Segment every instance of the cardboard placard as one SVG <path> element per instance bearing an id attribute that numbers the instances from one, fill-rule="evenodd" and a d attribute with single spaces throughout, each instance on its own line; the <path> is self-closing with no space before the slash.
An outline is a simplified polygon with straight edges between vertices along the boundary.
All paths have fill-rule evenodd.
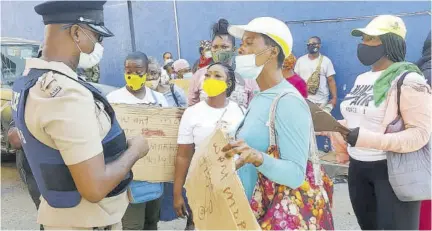
<path id="1" fill-rule="evenodd" d="M 154 107 L 146 105 L 113 104 L 117 119 L 120 125 L 124 130 L 127 138 L 132 138 L 143 133 L 148 140 L 150 148 L 149 153 L 143 158 L 137 161 L 133 167 L 134 179 L 139 180 L 153 182 L 168 182 L 174 180 L 174 165 L 178 147 L 177 143 L 178 129 L 181 115 L 184 110 L 176 108 L 166 108 Z"/>
<path id="2" fill-rule="evenodd" d="M 190 79 L 176 79 L 169 81 L 174 84 L 183 89 L 185 94 L 187 95 L 189 91 L 190 81 Z"/>
<path id="3" fill-rule="evenodd" d="M 325 111 L 319 107 L 319 106 L 307 99 L 306 98 L 306 102 L 307 102 L 310 109 L 314 127 L 314 130 L 317 132 L 329 131 L 338 132 L 345 133 L 343 134 L 349 133 L 349 129 L 340 124 L 331 114 Z"/>
<path id="4" fill-rule="evenodd" d="M 203 142 L 195 153 L 189 171 L 185 186 L 189 203 L 192 210 L 195 225 L 198 230 L 260 230 L 260 227 L 251 209 L 240 180 L 236 173 L 233 159 L 225 158 L 224 154 L 221 150 L 228 142 L 221 130 L 217 130 L 213 135 L 208 138 Z"/>

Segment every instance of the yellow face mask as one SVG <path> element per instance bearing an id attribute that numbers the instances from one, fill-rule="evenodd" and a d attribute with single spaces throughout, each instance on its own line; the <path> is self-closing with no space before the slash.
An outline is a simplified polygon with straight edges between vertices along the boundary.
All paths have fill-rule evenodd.
<path id="1" fill-rule="evenodd" d="M 204 80 L 203 87 L 204 92 L 210 97 L 218 96 L 219 95 L 226 91 L 226 90 L 228 87 L 226 82 L 221 80 L 211 79 L 213 78 L 209 78 Z"/>
<path id="2" fill-rule="evenodd" d="M 142 75 L 134 74 L 125 74 L 125 80 L 128 87 L 133 90 L 136 91 L 142 88 L 144 85 L 145 84 L 147 75 L 146 74 Z"/>

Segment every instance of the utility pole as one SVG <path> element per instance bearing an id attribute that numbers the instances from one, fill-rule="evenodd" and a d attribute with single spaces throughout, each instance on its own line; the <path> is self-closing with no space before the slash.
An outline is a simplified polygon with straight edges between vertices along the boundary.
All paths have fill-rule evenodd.
<path id="1" fill-rule="evenodd" d="M 132 51 L 135 52 L 136 50 L 135 35 L 134 26 L 133 17 L 132 6 L 132 2 L 129 0 L 127 0 L 128 11 L 129 21 L 130 33 L 131 37 L 131 41 Z"/>

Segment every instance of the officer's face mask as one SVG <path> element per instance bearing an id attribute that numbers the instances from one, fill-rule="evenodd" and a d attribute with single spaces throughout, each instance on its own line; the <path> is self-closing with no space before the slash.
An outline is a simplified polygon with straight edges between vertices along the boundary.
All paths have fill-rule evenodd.
<path id="1" fill-rule="evenodd" d="M 85 69 L 90 68 L 98 64 L 100 61 L 103 55 L 104 48 L 103 47 L 100 43 L 94 41 L 85 31 L 85 30 L 80 27 L 80 28 L 83 32 L 94 44 L 94 48 L 92 52 L 90 54 L 84 53 L 77 43 L 74 41 L 76 45 L 80 51 L 80 56 L 78 66 L 78 68 L 82 68 Z"/>

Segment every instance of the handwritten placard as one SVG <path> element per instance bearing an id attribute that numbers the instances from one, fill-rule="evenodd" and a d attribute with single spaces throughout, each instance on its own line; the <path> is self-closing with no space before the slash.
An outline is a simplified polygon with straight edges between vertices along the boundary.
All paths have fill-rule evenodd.
<path id="1" fill-rule="evenodd" d="M 174 180 L 174 165 L 177 152 L 177 138 L 180 119 L 183 110 L 176 108 L 162 108 L 145 105 L 113 104 L 114 109 L 119 123 L 125 132 L 127 138 L 131 138 L 143 133 L 148 139 L 150 150 L 148 154 L 137 162 L 132 169 L 134 174 L 134 179 L 139 180 L 153 182 L 168 182 Z"/>
<path id="2" fill-rule="evenodd" d="M 250 207 L 239 178 L 236 173 L 233 160 L 226 158 L 221 150 L 228 142 L 221 130 L 217 130 L 214 134 L 205 140 L 194 155 L 185 185 L 190 206 L 194 215 L 193 217 L 196 228 L 200 230 L 261 230 Z"/>
<path id="3" fill-rule="evenodd" d="M 188 94 L 190 83 L 190 79 L 176 79 L 169 81 L 174 84 L 183 89 L 186 95 Z"/>

